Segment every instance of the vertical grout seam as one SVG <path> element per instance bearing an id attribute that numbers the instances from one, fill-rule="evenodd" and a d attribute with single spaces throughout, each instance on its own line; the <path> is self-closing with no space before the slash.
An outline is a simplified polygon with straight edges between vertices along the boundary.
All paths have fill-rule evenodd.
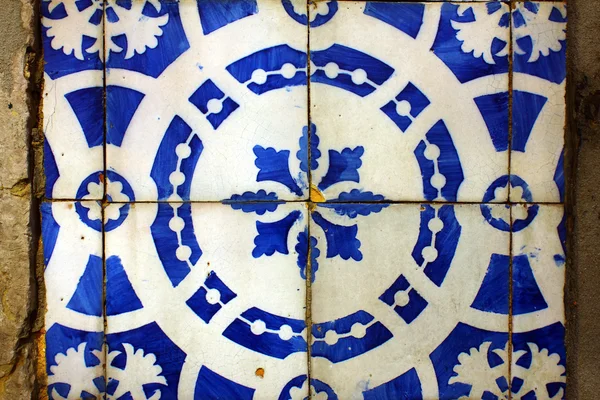
<path id="1" fill-rule="evenodd" d="M 511 0 L 509 4 L 509 46 L 508 69 L 508 90 L 509 94 L 508 105 L 508 172 L 509 176 L 508 189 L 509 225 L 509 252 L 508 285 L 508 340 L 507 344 L 508 362 L 508 400 L 512 400 L 512 377 L 513 347 L 513 207 L 511 204 L 511 185 L 510 178 L 512 175 L 512 146 L 513 124 L 513 71 L 514 67 L 513 62 L 513 9 L 516 0 Z"/>
<path id="2" fill-rule="evenodd" d="M 308 194 L 307 211 L 307 261 L 306 270 L 305 317 L 306 330 L 307 334 L 306 340 L 307 344 L 307 378 L 308 396 L 309 400 L 313 396 L 311 383 L 312 379 L 312 354 L 311 350 L 312 336 L 312 260 L 311 232 L 312 194 L 312 174 L 311 163 L 312 159 L 311 148 L 311 137 L 312 133 L 311 124 L 311 93 L 310 89 L 311 69 L 310 34 L 310 0 L 306 0 L 307 36 L 307 65 L 306 69 L 307 79 L 307 155 L 308 158 L 307 163 Z"/>
<path id="3" fill-rule="evenodd" d="M 104 176 L 103 181 L 103 194 L 101 212 L 102 223 L 101 226 L 102 248 L 102 291 L 103 339 L 103 353 L 104 359 L 102 363 L 104 372 L 105 389 L 108 384 L 108 368 L 107 364 L 108 356 L 108 345 L 106 339 L 107 327 L 106 304 L 106 281 L 107 277 L 106 258 L 106 235 L 104 222 L 105 220 L 105 208 L 107 204 L 107 187 L 108 183 L 107 174 L 107 89 L 106 77 L 107 79 L 106 62 L 107 57 L 106 50 L 106 2 L 103 2 L 102 11 L 102 43 L 103 93 L 102 99 L 103 105 L 103 172 Z M 106 392 L 102 397 L 106 399 Z"/>

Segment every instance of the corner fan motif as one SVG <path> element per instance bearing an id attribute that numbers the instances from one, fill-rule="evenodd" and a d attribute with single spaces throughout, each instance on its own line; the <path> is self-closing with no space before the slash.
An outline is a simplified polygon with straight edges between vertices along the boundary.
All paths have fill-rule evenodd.
<path id="1" fill-rule="evenodd" d="M 509 44 L 505 42 L 506 32 L 510 27 L 510 13 L 505 10 L 500 3 L 487 3 L 486 8 L 475 8 L 469 5 L 460 5 L 458 10 L 460 17 L 470 14 L 475 20 L 466 22 L 452 21 L 452 27 L 458 31 L 456 37 L 463 43 L 462 52 L 471 53 L 477 58 L 482 57 L 487 64 L 495 64 L 494 56 L 499 57 L 507 56 L 509 51 Z M 519 39 L 527 37 L 535 38 L 528 62 L 535 62 L 542 56 L 548 56 L 550 51 L 557 52 L 561 50 L 562 46 L 561 42 L 566 40 L 566 6 L 558 7 L 552 3 L 540 3 L 526 2 L 516 4 L 516 8 L 513 14 L 513 31 L 516 39 L 515 52 L 520 55 L 526 54 L 526 50 L 519 45 Z M 544 21 L 550 21 L 563 29 L 549 29 L 546 23 L 534 22 L 539 17 Z M 495 41 L 503 42 L 498 46 L 494 46 Z"/>
<path id="2" fill-rule="evenodd" d="M 162 2 L 158 0 L 134 1 L 104 0 L 91 0 L 87 1 L 77 0 L 51 0 L 48 5 L 48 10 L 51 16 L 65 16 L 59 19 L 44 18 L 42 23 L 48 29 L 47 36 L 52 38 L 51 43 L 53 49 L 62 49 L 65 55 L 73 54 L 77 59 L 82 60 L 89 55 L 96 53 L 101 60 L 105 57 L 102 50 L 103 37 L 98 35 L 103 31 L 95 29 L 102 21 L 103 8 L 105 3 L 106 22 L 109 26 L 105 29 L 111 33 L 106 36 L 106 58 L 108 59 L 111 53 L 121 53 L 123 48 L 115 38 L 124 35 L 127 41 L 127 50 L 124 59 L 130 59 L 137 54 L 143 54 L 147 48 L 155 49 L 158 44 L 157 38 L 163 34 L 162 27 L 168 23 L 169 15 L 156 16 L 162 7 Z M 88 48 L 84 46 L 85 37 L 93 38 L 93 42 Z M 152 6 L 154 10 L 147 10 L 148 5 Z"/>
<path id="3" fill-rule="evenodd" d="M 398 332 L 416 326 L 442 296 L 448 296 L 448 278 L 457 267 L 454 258 L 468 228 L 455 203 L 471 172 L 461 159 L 462 150 L 448 118 L 433 117 L 432 123 L 423 123 L 424 115 L 438 108 L 429 87 L 410 80 L 389 89 L 400 70 L 361 49 L 338 43 L 310 52 L 270 38 L 270 43 L 227 62 L 222 72 L 235 90 L 216 75 L 194 84 L 195 92 L 185 100 L 186 112 L 177 109 L 152 155 L 147 179 L 157 192 L 156 214 L 146 233 L 162 266 L 160 277 L 173 292 L 174 306 L 194 313 L 202 324 L 216 328 L 214 335 L 259 359 L 273 359 L 281 366 L 310 347 L 312 358 L 326 360 L 333 368 L 366 358 L 399 338 Z M 367 304 L 335 319 L 314 322 L 310 330 L 305 321 L 243 303 L 244 290 L 208 264 L 190 201 L 192 181 L 210 145 L 209 135 L 218 135 L 259 96 L 285 93 L 308 83 L 343 92 L 360 100 L 372 101 L 379 116 L 410 144 L 410 160 L 420 174 L 416 178 L 423 200 L 437 203 L 423 204 L 415 221 L 409 260 L 378 293 L 373 293 L 375 306 Z M 244 166 L 255 174 L 256 190 L 230 192 L 220 206 L 236 216 L 252 216 L 248 239 L 253 261 L 293 257 L 294 276 L 302 283 L 321 284 L 324 266 L 318 261 L 332 259 L 342 266 L 358 265 L 368 271 L 378 266 L 365 264 L 371 242 L 360 238 L 370 221 L 392 212 L 389 200 L 363 178 L 373 159 L 368 144 L 326 146 L 320 124 L 309 122 L 299 131 L 285 133 L 298 139 L 286 146 L 273 145 L 258 135 L 247 149 L 254 163 Z M 83 318 L 71 326 L 60 319 L 47 329 L 48 390 L 51 399 L 93 398 L 162 400 L 174 398 L 185 384 L 198 400 L 218 400 L 215 388 L 240 400 L 251 400 L 258 389 L 219 370 L 216 364 L 199 365 L 180 341 L 151 317 L 154 305 L 145 304 L 130 269 L 116 254 L 103 261 L 99 254 L 91 254 L 83 271 L 70 298 L 64 298 L 65 314 Z M 537 344 L 524 332 L 514 333 L 512 349 L 506 331 L 494 332 L 460 322 L 428 350 L 426 375 L 418 366 L 399 366 L 391 380 L 373 386 L 364 381 L 357 386 L 356 399 L 422 398 L 429 385 L 454 398 L 508 399 L 510 392 L 514 398 L 559 399 L 564 396 L 565 356 L 552 340 L 565 332 L 560 321 L 538 329 L 547 340 Z M 83 61 L 93 58 L 119 60 L 114 69 L 141 74 L 138 58 L 149 57 L 147 79 L 156 79 L 193 45 L 179 17 L 180 3 L 157 0 L 43 0 L 44 14 L 42 21 L 47 42 L 62 57 Z M 485 65 L 488 76 L 507 74 L 509 50 L 506 31 L 512 26 L 516 41 L 513 51 L 531 65 L 564 50 L 566 9 L 551 3 L 519 3 L 512 12 L 499 1 L 484 6 L 443 4 L 441 20 L 447 17 L 448 32 L 440 29 L 429 53 L 444 63 L 461 84 L 483 76 L 461 75 L 449 57 L 465 57 Z M 77 180 L 77 200 L 71 218 L 98 233 L 115 234 L 128 217 L 141 186 L 122 171 L 107 169 Z M 524 282 L 514 293 L 529 296 L 530 304 L 509 314 L 516 317 L 550 308 L 535 278 L 531 254 L 491 254 L 486 258 L 486 272 L 468 311 L 479 315 L 508 318 L 508 300 L 497 296 L 499 276 L 509 276 L 509 264 Z M 514 173 L 491 178 L 476 214 L 484 226 L 500 236 L 526 229 L 540 214 L 540 205 L 512 209 L 486 204 L 514 197 L 529 203 L 535 201 L 528 183 Z M 473 99 L 490 132 L 483 132 L 491 153 L 524 152 L 535 121 L 524 121 L 510 140 L 493 130 L 505 114 L 493 111 L 509 99 L 505 93 L 491 93 Z M 425 17 L 426 5 L 371 2 L 360 12 L 373 21 L 419 42 L 422 24 L 433 22 Z M 219 2 L 197 0 L 203 40 L 261 12 L 256 0 L 236 0 L 230 8 Z M 283 8 L 289 23 L 318 28 L 343 12 L 336 1 L 318 1 L 309 16 L 304 1 L 285 0 L 268 2 Z M 279 388 L 279 399 L 304 399 L 309 388 L 317 400 L 338 399 L 335 384 L 295 373 Z M 126 147 L 123 139 L 138 107 L 147 95 L 127 87 L 127 79 L 106 89 L 106 96 L 128 93 L 134 108 L 124 112 L 127 120 L 114 137 L 110 131 L 106 146 Z M 79 322 L 105 317 L 111 320 L 133 312 L 143 322 L 116 333 L 88 332 L 89 326 Z M 65 229 L 50 207 L 44 208 L 44 256 L 48 264 Z M 83 301 L 92 286 L 102 285 L 106 267 L 106 293 L 119 293 L 118 299 L 96 309 Z M 91 149 L 103 144 L 98 135 L 91 135 L 83 117 L 72 92 L 65 94 Z M 46 169 L 50 186 L 60 178 L 61 164 L 47 144 Z M 320 201 L 308 209 L 286 211 L 282 194 Z M 181 40 L 164 57 L 149 54 L 172 40 Z M 205 132 L 191 127 L 190 114 L 207 122 Z M 560 161 L 553 178 L 560 190 L 563 181 Z M 537 117 L 548 99 L 534 97 Z M 77 96 L 98 95 L 92 88 L 78 88 Z M 564 219 L 554 233 L 564 242 Z M 555 254 L 556 268 L 562 268 L 565 254 Z M 104 355 L 110 371 L 106 380 L 101 365 Z M 447 39 L 457 50 L 435 47 Z M 237 313 L 230 319 L 218 318 L 228 309 Z M 103 11 L 106 37 L 99 36 Z M 109 205 L 98 202 L 106 188 Z M 524 100 L 537 95 L 515 91 Z M 512 368 L 512 381 L 508 383 L 506 369 Z M 206 274 L 193 274 L 206 265 Z M 456 346 L 456 337 L 467 339 Z M 70 339 L 52 341 L 61 335 Z"/>

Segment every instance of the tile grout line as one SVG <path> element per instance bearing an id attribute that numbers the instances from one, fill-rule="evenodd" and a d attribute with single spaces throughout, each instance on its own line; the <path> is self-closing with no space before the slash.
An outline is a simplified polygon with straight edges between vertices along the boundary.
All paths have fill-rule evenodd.
<path id="1" fill-rule="evenodd" d="M 508 172 L 509 180 L 507 193 L 508 197 L 507 201 L 510 202 L 511 188 L 511 184 L 510 180 L 511 174 L 512 148 L 512 138 L 513 130 L 512 132 L 513 116 L 513 22 L 512 20 L 514 0 L 511 0 L 508 5 L 509 7 L 509 41 L 508 45 L 509 49 L 508 66 L 508 123 Z"/>
<path id="2" fill-rule="evenodd" d="M 103 94 L 102 98 L 103 104 L 103 172 L 104 176 L 103 183 L 103 195 L 101 211 L 102 225 L 101 223 L 102 246 L 102 304 L 103 326 L 103 335 L 102 339 L 103 345 L 103 353 L 104 359 L 102 363 L 104 372 L 104 382 L 105 392 L 102 398 L 106 398 L 106 389 L 108 385 L 108 368 L 107 364 L 108 356 L 108 346 L 106 338 L 107 330 L 107 316 L 106 312 L 107 296 L 107 277 L 106 254 L 106 234 L 104 222 L 105 220 L 105 207 L 107 203 L 107 188 L 108 184 L 107 179 L 107 80 L 106 61 L 107 57 L 106 48 L 106 26 L 105 19 L 106 3 L 103 1 L 102 10 L 102 50 L 103 58 L 102 62 L 103 74 Z"/>
<path id="3" fill-rule="evenodd" d="M 509 216 L 510 220 L 509 225 L 509 263 L 508 292 L 508 304 L 509 308 L 508 313 L 508 344 L 507 348 L 508 358 L 508 400 L 512 400 L 512 357 L 513 343 L 512 339 L 513 325 L 513 233 L 512 206 L 509 209 Z"/>
<path id="4" fill-rule="evenodd" d="M 307 22 L 306 26 L 307 36 L 307 69 L 306 67 L 307 75 L 306 79 L 307 85 L 307 158 L 308 202 L 306 202 L 307 210 L 307 251 L 306 270 L 305 275 L 306 279 L 305 294 L 305 314 L 307 353 L 307 379 L 308 399 L 312 398 L 312 387 L 311 383 L 312 375 L 312 354 L 311 350 L 312 334 L 312 265 L 311 260 L 312 256 L 311 241 L 311 215 L 313 204 L 311 201 L 312 193 L 312 172 L 311 163 L 312 159 L 311 148 L 311 137 L 312 133 L 311 124 L 311 89 L 310 91 L 311 69 L 310 34 L 310 0 L 306 0 L 306 14 Z"/>
<path id="5" fill-rule="evenodd" d="M 334 200 L 321 202 L 315 202 L 309 199 L 303 199 L 299 200 L 276 200 L 272 201 L 268 200 L 263 201 L 259 200 L 224 202 L 223 200 L 189 201 L 144 200 L 138 201 L 106 201 L 105 204 L 204 204 L 208 205 L 212 204 L 216 204 L 228 206 L 235 204 L 292 204 L 309 203 L 315 206 L 320 204 L 325 205 L 380 204 L 385 205 L 454 205 L 458 206 L 467 205 L 503 205 L 507 206 L 522 205 L 531 205 L 560 206 L 566 204 L 563 202 L 553 202 L 549 201 L 543 202 L 491 202 L 469 201 L 439 201 L 417 200 L 395 200 L 371 201 L 367 200 L 363 201 L 338 201 Z M 101 201 L 99 200 L 65 199 L 49 199 L 45 198 L 42 202 L 57 203 L 86 202 Z"/>
<path id="6" fill-rule="evenodd" d="M 513 71 L 514 67 L 513 60 L 513 7 L 515 4 L 515 0 L 511 0 L 509 4 L 509 38 L 508 77 L 508 89 L 509 93 L 508 106 L 508 169 L 509 179 L 508 186 L 509 220 L 509 243 L 508 294 L 508 340 L 507 344 L 508 362 L 508 400 L 512 400 L 512 356 L 513 344 L 512 340 L 513 324 L 513 221 L 512 214 L 513 208 L 510 204 L 511 196 L 511 184 L 510 179 L 512 171 L 512 146 L 513 124 Z"/>

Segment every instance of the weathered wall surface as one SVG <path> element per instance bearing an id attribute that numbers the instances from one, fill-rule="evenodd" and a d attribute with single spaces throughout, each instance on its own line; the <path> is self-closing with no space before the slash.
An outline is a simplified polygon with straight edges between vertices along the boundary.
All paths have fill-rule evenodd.
<path id="1" fill-rule="evenodd" d="M 35 126 L 31 111 L 30 94 L 30 75 L 34 60 L 33 47 L 35 37 L 32 29 L 34 16 L 32 3 L 27 0 L 2 0 L 0 6 L 0 399 L 20 400 L 33 398 L 35 371 L 35 351 L 31 333 L 36 307 L 36 296 L 32 241 L 30 225 L 32 204 L 29 153 L 31 128 Z"/>
<path id="2" fill-rule="evenodd" d="M 600 351 L 600 145 L 600 43 L 600 2 L 596 0 L 568 0 L 569 17 L 568 52 L 570 75 L 568 100 L 573 108 L 570 116 L 568 137 L 576 149 L 571 165 L 573 169 L 570 195 L 567 201 L 572 203 L 572 224 L 573 233 L 569 238 L 570 261 L 568 270 L 567 301 L 568 382 L 567 399 L 596 399 L 600 390 L 600 375 L 598 371 Z"/>

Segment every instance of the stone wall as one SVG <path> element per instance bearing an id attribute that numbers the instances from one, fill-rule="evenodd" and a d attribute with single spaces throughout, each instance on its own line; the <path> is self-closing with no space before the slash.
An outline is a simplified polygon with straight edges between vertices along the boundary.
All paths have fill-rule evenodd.
<path id="1" fill-rule="evenodd" d="M 41 61 L 38 26 L 37 0 L 2 0 L 0 11 L 0 400 L 37 399 L 43 382 L 36 380 L 36 369 L 44 373 L 43 353 L 38 366 L 36 343 L 43 343 L 42 328 L 44 310 L 42 273 L 43 268 L 38 260 L 39 220 L 38 208 L 41 195 L 41 136 L 38 132 Z M 600 2 L 596 0 L 568 0 L 569 12 L 569 72 L 567 141 L 569 150 L 567 160 L 569 217 L 569 262 L 567 292 L 568 399 L 593 399 L 600 390 L 600 376 L 597 372 L 597 360 L 600 353 L 600 192 L 600 70 Z"/>
<path id="2" fill-rule="evenodd" d="M 36 247 L 32 233 L 40 229 L 36 225 L 37 206 L 32 207 L 32 168 L 31 145 L 32 129 L 37 126 L 37 99 L 40 91 L 35 86 L 37 66 L 36 39 L 34 24 L 35 15 L 33 4 L 26 0 L 2 0 L 0 11 L 0 399 L 20 400 L 33 398 L 36 362 L 34 329 L 37 306 L 37 297 L 35 279 L 35 255 Z"/>
<path id="3" fill-rule="evenodd" d="M 567 202 L 571 204 L 571 234 L 568 238 L 569 254 L 567 273 L 567 296 L 566 300 L 567 320 L 567 399 L 596 399 L 600 390 L 600 375 L 597 371 L 600 352 L 600 167 L 600 43 L 600 3 L 596 0 L 568 0 L 569 19 L 568 38 L 568 60 L 569 74 L 567 103 L 570 108 L 567 135 L 572 150 L 569 165 L 571 169 Z"/>

